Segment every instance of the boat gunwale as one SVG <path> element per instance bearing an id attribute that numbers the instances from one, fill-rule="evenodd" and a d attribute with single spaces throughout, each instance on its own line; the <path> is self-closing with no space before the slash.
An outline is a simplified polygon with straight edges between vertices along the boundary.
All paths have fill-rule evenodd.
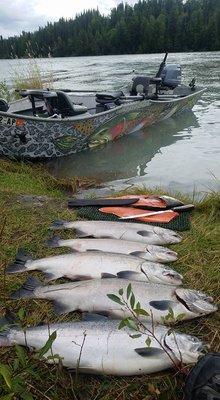
<path id="1" fill-rule="evenodd" d="M 11 118 L 27 120 L 28 121 L 44 122 L 53 123 L 62 123 L 69 122 L 73 123 L 78 121 L 87 120 L 93 119 L 97 117 L 109 114 L 113 114 L 116 110 L 120 110 L 128 106 L 132 105 L 136 103 L 145 102 L 149 104 L 149 105 L 154 104 L 159 104 L 174 103 L 179 102 L 187 98 L 191 98 L 197 94 L 201 94 L 207 90 L 207 88 L 197 88 L 199 89 L 192 92 L 192 93 L 185 96 L 164 100 L 157 100 L 145 99 L 137 101 L 132 101 L 128 103 L 120 105 L 112 109 L 90 115 L 81 114 L 75 117 L 69 118 L 56 119 L 50 118 L 45 118 L 25 115 L 21 114 L 11 113 L 0 111 L 0 116 Z"/>

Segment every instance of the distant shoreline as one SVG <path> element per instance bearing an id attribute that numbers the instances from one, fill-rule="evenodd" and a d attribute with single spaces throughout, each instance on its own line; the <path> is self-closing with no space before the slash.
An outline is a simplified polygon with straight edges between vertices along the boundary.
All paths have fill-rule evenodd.
<path id="1" fill-rule="evenodd" d="M 48 59 L 67 58 L 74 58 L 99 57 L 107 57 L 128 56 L 135 55 L 133 56 L 146 55 L 151 55 L 155 54 L 156 55 L 160 54 L 162 55 L 166 52 L 164 51 L 160 51 L 162 52 L 148 53 L 130 53 L 112 54 L 92 55 L 79 55 L 59 56 L 54 57 L 56 56 L 45 57 L 47 56 L 42 57 L 38 56 L 34 58 L 37 60 L 38 59 Z M 194 51 L 192 50 L 188 51 L 183 51 L 169 52 L 169 55 L 175 54 L 186 53 L 198 54 L 205 53 L 219 53 L 220 49 L 218 50 L 214 50 Z M 27 60 L 27 61 L 31 58 L 25 57 L 22 57 L 18 58 L 0 58 L 0 61 L 23 60 Z"/>
<path id="2" fill-rule="evenodd" d="M 217 2 L 213 0 L 208 1 L 204 0 L 174 0 L 170 1 L 166 0 L 159 2 L 155 0 L 148 1 L 144 0 L 132 6 L 122 3 L 112 9 L 110 15 L 104 16 L 97 10 L 84 11 L 73 19 L 61 19 L 55 23 L 48 22 L 44 28 L 40 27 L 36 32 L 22 32 L 22 35 L 6 38 L 0 37 L 0 59 L 38 57 L 42 58 L 49 57 L 89 56 L 135 54 L 146 54 L 161 53 L 165 51 L 172 52 L 216 51 L 220 50 L 220 40 L 219 23 L 220 15 Z"/>

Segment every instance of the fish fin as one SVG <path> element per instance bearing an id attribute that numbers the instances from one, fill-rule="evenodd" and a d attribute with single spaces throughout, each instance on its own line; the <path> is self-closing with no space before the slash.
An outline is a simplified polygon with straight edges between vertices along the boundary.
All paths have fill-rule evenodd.
<path id="1" fill-rule="evenodd" d="M 150 236 L 153 234 L 151 232 L 144 230 L 142 231 L 137 231 L 137 234 L 144 237 Z"/>
<path id="2" fill-rule="evenodd" d="M 93 313 L 89 313 L 89 312 L 87 313 L 83 313 L 82 316 L 82 320 L 85 321 L 107 321 L 108 319 L 108 317 L 104 315 Z"/>
<path id="3" fill-rule="evenodd" d="M 75 374 L 76 372 L 76 368 L 81 372 L 83 373 L 85 370 L 86 372 L 91 371 L 93 374 L 95 370 L 93 365 L 89 365 L 87 364 L 82 366 L 82 361 L 79 366 L 74 369 L 75 368 L 68 368 L 67 366 L 67 369 L 70 375 L 71 374 Z M 98 370 L 97 373 L 98 375 Z"/>
<path id="4" fill-rule="evenodd" d="M 101 238 L 104 239 L 112 239 L 112 236 L 110 235 L 102 235 Z"/>
<path id="5" fill-rule="evenodd" d="M 140 273 L 131 271 L 129 270 L 123 270 L 125 271 L 120 271 L 117 273 L 117 277 L 122 279 L 126 279 L 137 280 L 139 276 L 140 278 Z"/>
<path id="6" fill-rule="evenodd" d="M 169 309 L 173 305 L 175 305 L 175 302 L 168 300 L 160 300 L 162 301 L 158 300 L 159 301 L 154 300 L 156 301 L 151 301 L 150 300 L 149 305 L 158 310 L 164 311 Z"/>
<path id="7" fill-rule="evenodd" d="M 158 197 L 163 200 L 166 204 L 166 208 L 170 208 L 178 206 L 181 206 L 185 204 L 181 201 L 175 198 L 169 196 L 163 195 Z"/>
<path id="8" fill-rule="evenodd" d="M 93 237 L 93 235 L 89 234 L 78 228 L 75 228 L 75 232 L 76 236 L 80 238 Z"/>
<path id="9" fill-rule="evenodd" d="M 25 267 L 26 262 L 31 260 L 33 259 L 29 256 L 27 254 L 23 249 L 19 249 L 16 255 L 15 261 L 7 266 L 6 269 L 6 273 L 11 274 L 18 272 L 22 272 L 27 270 L 26 265 Z"/>
<path id="10" fill-rule="evenodd" d="M 54 248 L 59 247 L 59 241 L 61 240 L 59 236 L 55 236 L 55 235 L 53 236 L 47 240 L 46 240 L 45 244 L 47 247 Z"/>
<path id="11" fill-rule="evenodd" d="M 7 325 L 12 325 L 17 324 L 15 323 L 19 321 L 17 315 L 12 312 L 8 309 L 6 309 L 6 311 L 3 317 L 0 318 L 0 335 L 2 331 L 1 327 L 5 326 L 5 325 L 9 326 Z"/>
<path id="12" fill-rule="evenodd" d="M 61 276 L 54 273 L 50 272 L 43 271 L 47 282 L 54 280 L 55 280 L 61 277 Z"/>
<path id="13" fill-rule="evenodd" d="M 45 322 L 43 320 L 41 321 L 35 325 L 36 327 L 45 326 Z"/>
<path id="14" fill-rule="evenodd" d="M 117 276 L 113 274 L 107 273 L 102 273 L 101 276 L 102 279 L 111 278 L 117 278 Z"/>
<path id="15" fill-rule="evenodd" d="M 161 356 L 164 352 L 163 350 L 155 347 L 144 347 L 142 348 L 136 348 L 135 351 L 138 354 L 143 357 L 153 357 L 153 358 Z"/>
<path id="16" fill-rule="evenodd" d="M 94 249 L 86 249 L 86 252 L 104 252 L 102 250 Z"/>
<path id="17" fill-rule="evenodd" d="M 54 301 L 53 302 L 54 313 L 58 315 L 65 314 L 69 313 L 69 312 L 73 311 L 69 306 L 60 302 L 56 300 Z"/>
<path id="18" fill-rule="evenodd" d="M 128 254 L 138 257 L 143 258 L 146 256 L 146 252 L 136 251 L 132 252 Z"/>
<path id="19" fill-rule="evenodd" d="M 69 374 L 74 374 L 76 370 L 76 369 L 70 367 L 66 367 L 67 370 Z"/>
<path id="20" fill-rule="evenodd" d="M 36 288 L 42 286 L 41 281 L 34 277 L 29 277 L 23 285 L 16 291 L 12 293 L 10 297 L 12 299 L 29 298 L 34 298 L 34 292 Z"/>
<path id="21" fill-rule="evenodd" d="M 78 282 L 83 281 L 85 281 L 93 279 L 91 275 L 77 275 L 73 276 L 70 278 L 69 279 L 72 281 Z M 67 279 L 68 277 L 68 276 L 66 277 Z"/>
<path id="22" fill-rule="evenodd" d="M 51 226 L 50 225 L 50 229 L 64 229 L 65 227 L 65 225 L 66 221 L 62 220 L 54 220 Z"/>

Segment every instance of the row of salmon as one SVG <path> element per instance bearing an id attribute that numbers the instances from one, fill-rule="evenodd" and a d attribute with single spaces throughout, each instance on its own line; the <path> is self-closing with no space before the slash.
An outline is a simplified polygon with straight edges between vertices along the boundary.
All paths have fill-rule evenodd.
<path id="1" fill-rule="evenodd" d="M 57 237 L 50 239 L 47 244 L 52 247 L 66 246 L 72 249 L 72 253 L 34 260 L 22 253 L 18 254 L 15 262 L 7 267 L 7 273 L 16 273 L 26 271 L 39 270 L 44 273 L 48 281 L 62 277 L 67 277 L 75 282 L 56 285 L 43 285 L 37 278 L 30 277 L 20 289 L 10 296 L 14 299 L 24 298 L 47 299 L 53 301 L 55 313 L 62 314 L 77 310 L 89 313 L 86 320 L 65 324 L 51 324 L 49 332 L 56 331 L 57 335 L 52 347 L 53 354 L 59 354 L 64 365 L 70 368 L 78 367 L 81 372 L 121 375 L 129 375 L 155 372 L 169 367 L 180 362 L 188 363 L 195 362 L 204 350 L 205 346 L 200 340 L 191 336 L 175 332 L 168 336 L 168 328 L 156 323 L 165 323 L 167 314 L 172 310 L 172 321 L 178 320 L 180 315 L 183 320 L 190 319 L 213 312 L 217 309 L 211 297 L 202 292 L 178 287 L 182 282 L 182 276 L 172 269 L 160 263 L 177 260 L 177 253 L 157 245 L 181 242 L 181 237 L 173 231 L 149 225 L 130 223 L 95 221 L 79 221 L 69 222 L 59 221 L 52 224 L 52 229 L 74 229 L 76 234 L 80 239 L 63 240 Z M 118 330 L 118 319 L 129 317 L 131 312 L 119 302 L 114 302 L 107 295 L 125 292 L 130 281 L 132 285 L 132 290 L 142 309 L 149 311 L 140 317 L 147 329 L 132 338 L 133 331 L 126 328 Z M 0 332 L 0 345 L 9 346 L 16 343 L 40 349 L 48 338 L 48 326 L 27 328 L 26 333 L 17 328 L 10 328 L 7 332 Z M 146 339 L 150 340 L 150 346 L 146 347 Z"/>

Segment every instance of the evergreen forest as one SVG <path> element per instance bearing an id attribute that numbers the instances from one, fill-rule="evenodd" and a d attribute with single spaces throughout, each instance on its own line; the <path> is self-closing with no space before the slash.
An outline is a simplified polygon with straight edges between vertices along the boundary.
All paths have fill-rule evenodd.
<path id="1" fill-rule="evenodd" d="M 94 55 L 153 53 L 167 51 L 172 52 L 220 50 L 220 0 L 141 0 L 133 6 L 122 3 L 112 9 L 110 15 L 104 16 L 97 10 L 86 11 L 72 19 L 61 19 L 55 23 L 48 22 L 45 27 L 40 27 L 36 32 L 22 32 L 20 36 L 4 38 L 0 35 L 0 58 L 49 57 L 81 56 Z"/>

